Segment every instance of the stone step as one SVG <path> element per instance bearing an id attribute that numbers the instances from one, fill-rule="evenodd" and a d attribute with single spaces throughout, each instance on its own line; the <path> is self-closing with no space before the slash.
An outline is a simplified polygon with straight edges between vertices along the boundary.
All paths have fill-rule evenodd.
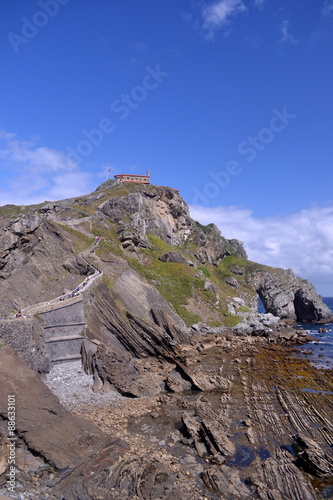
<path id="1" fill-rule="evenodd" d="M 52 360 L 51 359 L 51 363 L 58 363 L 70 361 L 81 360 L 82 358 L 80 354 L 76 354 L 78 355 L 72 355 L 63 357 L 59 357 Z"/>
<path id="2" fill-rule="evenodd" d="M 45 329 L 55 328 L 62 327 L 81 326 L 86 325 L 86 322 L 78 322 L 76 323 L 61 324 L 49 325 L 45 325 L 44 328 Z"/>
<path id="3" fill-rule="evenodd" d="M 84 337 L 80 335 L 72 335 L 70 336 L 63 336 L 53 337 L 49 339 L 45 340 L 45 342 L 46 344 L 56 342 L 66 341 L 79 340 L 79 339 L 83 341 Z"/>

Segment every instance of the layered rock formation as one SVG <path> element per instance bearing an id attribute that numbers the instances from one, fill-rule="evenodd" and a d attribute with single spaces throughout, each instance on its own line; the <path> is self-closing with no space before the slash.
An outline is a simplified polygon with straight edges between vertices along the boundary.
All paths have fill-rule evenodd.
<path id="1" fill-rule="evenodd" d="M 186 204 L 177 191 L 164 187 L 115 185 L 108 181 L 92 195 L 20 210 L 7 206 L 1 217 L 0 243 L 2 248 L 0 274 L 2 298 L 0 311 L 7 317 L 0 329 L 0 334 L 36 371 L 43 371 L 43 344 L 40 340 L 43 324 L 40 318 L 10 320 L 13 310 L 49 300 L 78 285 L 94 266 L 101 277 L 83 294 L 85 321 L 83 359 L 86 371 L 94 376 L 94 391 L 114 390 L 131 400 L 134 409 L 142 402 L 139 413 L 132 420 L 124 407 L 99 409 L 82 406 L 75 408 L 93 423 L 88 423 L 68 414 L 32 371 L 14 356 L 9 347 L 0 347 L 0 385 L 17 395 L 20 402 L 17 434 L 26 462 L 19 467 L 23 477 L 29 467 L 38 474 L 44 487 L 58 499 L 75 500 L 148 498 L 152 500 L 246 498 L 304 500 L 328 498 L 332 463 L 332 412 L 328 403 L 332 389 L 330 377 L 318 374 L 305 364 L 295 366 L 278 344 L 306 343 L 306 332 L 287 329 L 287 323 L 298 321 L 322 322 L 330 320 L 331 314 L 309 283 L 286 271 L 249 262 L 240 241 L 225 239 L 214 225 L 202 226 L 191 219 Z M 2 394 L 0 427 L 3 447 L 6 439 L 6 399 Z M 31 356 L 11 337 L 24 334 L 25 326 L 28 351 L 38 347 L 37 356 Z M 260 316 L 257 312 L 258 293 L 269 314 Z M 97 235 L 100 245 L 92 245 Z M 303 392 L 309 386 L 315 393 Z M 51 428 L 52 434 L 49 441 L 46 434 Z M 116 438 L 107 438 L 102 430 Z M 127 443 L 116 439 L 126 437 Z"/>
<path id="2" fill-rule="evenodd" d="M 130 257 L 134 257 L 139 263 L 149 268 L 153 262 L 156 244 L 162 249 L 159 258 L 168 263 L 177 263 L 199 268 L 199 272 L 215 278 L 205 290 L 216 292 L 216 304 L 221 300 L 226 305 L 229 297 L 236 296 L 243 300 L 244 306 L 254 312 L 256 308 L 256 293 L 261 297 L 267 312 L 291 321 L 318 322 L 329 320 L 330 313 L 310 283 L 295 277 L 292 272 L 274 269 L 258 265 L 249 265 L 245 250 L 239 241 L 225 239 L 214 224 L 203 226 L 191 219 L 187 205 L 175 189 L 137 185 L 117 186 L 110 181 L 88 196 L 25 209 L 20 216 L 11 208 L 16 217 L 10 217 L 10 208 L 5 212 L 6 216 L 0 217 L 0 243 L 2 251 L 0 258 L 0 275 L 3 298 L 0 306 L 2 314 L 8 316 L 9 311 L 59 295 L 65 289 L 71 289 L 88 270 L 87 263 L 80 259 L 78 249 L 82 250 L 90 244 L 95 234 L 103 235 L 107 249 L 103 254 L 104 262 L 113 258 L 121 253 L 131 267 Z M 200 283 L 195 282 L 195 273 L 188 277 L 194 282 L 185 307 L 192 311 L 191 300 L 201 303 L 208 302 L 200 296 Z M 201 319 L 223 323 L 223 314 L 219 314 L 218 305 L 205 317 L 204 304 L 199 308 Z M 207 266 L 201 271 L 200 266 Z"/>

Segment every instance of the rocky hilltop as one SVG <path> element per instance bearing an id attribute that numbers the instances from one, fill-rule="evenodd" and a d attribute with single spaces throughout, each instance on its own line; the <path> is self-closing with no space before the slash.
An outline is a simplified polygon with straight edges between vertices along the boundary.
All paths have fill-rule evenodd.
<path id="1" fill-rule="evenodd" d="M 97 235 L 103 239 L 94 259 L 107 273 L 114 274 L 109 268 L 128 268 L 136 272 L 169 302 L 174 311 L 189 325 L 197 319 L 216 326 L 232 326 L 241 320 L 244 312 L 256 312 L 258 293 L 268 312 L 289 321 L 312 322 L 326 322 L 332 314 L 310 283 L 297 277 L 290 271 L 275 269 L 248 261 L 246 253 L 241 242 L 224 238 L 214 224 L 203 226 L 190 218 L 188 207 L 178 192 L 171 188 L 131 184 L 116 185 L 113 180 L 100 185 L 94 193 L 83 197 L 27 207 L 7 206 L 0 208 L 0 278 L 2 297 L 0 314 L 7 317 L 10 312 L 44 300 L 49 300 L 74 286 L 87 271 L 87 264 L 80 256 L 80 252 L 89 246 Z"/>
<path id="2" fill-rule="evenodd" d="M 45 491 L 59 499 L 204 499 L 314 499 L 329 498 L 332 463 L 331 411 L 327 405 L 333 387 L 331 377 L 322 375 L 303 361 L 293 361 L 285 346 L 308 341 L 306 331 L 289 328 L 297 322 L 323 323 L 331 320 L 331 313 L 310 283 L 285 270 L 273 268 L 249 261 L 241 241 L 225 239 L 215 224 L 203 226 L 191 218 L 188 207 L 177 190 L 167 187 L 121 184 L 109 180 L 90 195 L 27 207 L 4 206 L 0 208 L 0 284 L 1 288 L 0 359 L 4 367 L 0 374 L 0 384 L 11 393 L 21 394 L 26 413 L 18 420 L 17 435 L 23 458 L 20 468 L 28 489 L 27 471 L 34 471 Z M 96 394 L 114 390 L 132 403 L 98 409 L 77 403 L 74 410 L 93 422 L 89 425 L 63 411 L 43 385 L 37 372 L 43 376 L 55 362 L 46 344 L 63 342 L 66 333 L 68 342 L 76 342 L 82 337 L 82 358 L 86 373 L 93 375 Z M 36 418 L 45 426 L 54 425 L 59 446 L 53 454 L 48 453 L 46 434 L 36 432 Z M 31 404 L 37 407 L 35 418 L 27 417 L 29 409 L 25 379 L 39 389 L 32 393 Z M 0 411 L 2 421 L 0 445 L 5 454 L 6 402 L 3 398 Z M 56 414 L 69 429 L 61 442 Z M 78 445 L 67 451 L 72 427 Z M 266 308 L 266 314 L 258 315 L 258 295 Z M 319 390 L 326 390 L 325 403 L 317 397 Z M 315 393 L 300 392 L 307 383 Z M 10 375 L 13 366 L 20 367 L 15 377 Z M 11 319 L 15 311 L 22 311 L 22 317 Z M 0 478 L 4 484 L 5 464 Z M 4 343 L 10 344 L 19 358 Z"/>

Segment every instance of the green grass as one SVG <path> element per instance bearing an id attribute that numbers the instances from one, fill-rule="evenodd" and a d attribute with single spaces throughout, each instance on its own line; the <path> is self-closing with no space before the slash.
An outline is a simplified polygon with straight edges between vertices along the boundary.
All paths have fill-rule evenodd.
<path id="1" fill-rule="evenodd" d="M 44 205 L 44 204 L 48 202 L 44 202 L 39 204 L 24 206 L 12 205 L 10 204 L 3 206 L 0 207 L 0 217 L 8 217 L 10 218 L 25 214 Z"/>
<path id="2" fill-rule="evenodd" d="M 147 240 L 151 248 L 150 252 L 156 257 L 160 256 L 171 251 L 175 251 L 177 247 L 173 247 L 169 245 L 160 238 L 156 236 L 151 234 L 147 234 Z"/>
<path id="3" fill-rule="evenodd" d="M 201 302 L 211 309 L 214 314 L 218 314 L 221 319 L 207 320 L 209 324 L 216 326 L 224 325 L 230 327 L 234 326 L 240 322 L 241 318 L 228 313 L 226 306 L 226 299 L 236 292 L 230 285 L 226 284 L 222 278 L 226 275 L 230 275 L 229 266 L 236 264 L 241 265 L 245 261 L 236 257 L 227 257 L 228 261 L 222 264 L 221 268 L 208 264 L 194 268 L 185 264 L 165 263 L 158 260 L 159 256 L 173 250 L 184 254 L 184 248 L 172 247 L 156 236 L 149 234 L 147 238 L 151 249 L 142 249 L 140 253 L 146 256 L 144 263 L 141 262 L 140 258 L 125 256 L 130 266 L 135 269 L 138 273 L 149 281 L 157 280 L 162 284 L 157 289 L 167 301 L 171 303 L 175 310 L 188 326 L 202 319 L 199 315 L 191 313 L 186 307 L 190 299 Z M 220 297 L 220 310 L 216 309 L 217 294 L 204 290 L 205 277 L 209 277 Z M 199 269 L 203 272 L 204 277 L 200 278 L 195 277 Z M 249 294 L 249 287 L 245 286 L 241 288 Z M 186 257 L 191 257 L 188 247 Z"/>
<path id="4" fill-rule="evenodd" d="M 205 276 L 210 277 L 211 275 L 211 274 L 206 267 L 200 266 L 199 265 L 197 269 L 201 271 L 202 271 Z"/>
<path id="5" fill-rule="evenodd" d="M 96 254 L 101 257 L 105 254 L 112 253 L 116 255 L 124 256 L 123 250 L 115 232 L 115 231 L 104 228 L 97 228 L 92 231 L 96 236 L 101 236 L 101 240 L 96 250 Z"/>
<path id="6" fill-rule="evenodd" d="M 197 221 L 195 221 L 195 223 L 198 228 L 199 229 L 206 234 L 211 234 L 215 225 L 214 223 L 211 223 L 207 225 L 203 225 Z"/>
<path id="7" fill-rule="evenodd" d="M 185 265 L 173 263 L 166 263 L 162 262 L 157 259 L 153 259 L 148 266 L 142 264 L 137 260 L 133 258 L 128 258 L 129 264 L 141 275 L 149 281 L 156 280 L 162 284 L 158 289 L 164 298 L 171 303 L 175 310 L 183 319 L 187 325 L 194 323 L 200 320 L 199 316 L 191 313 L 185 308 L 189 298 L 193 297 L 193 287 L 198 287 L 201 285 L 200 280 L 196 279 L 193 275 L 192 269 Z"/>

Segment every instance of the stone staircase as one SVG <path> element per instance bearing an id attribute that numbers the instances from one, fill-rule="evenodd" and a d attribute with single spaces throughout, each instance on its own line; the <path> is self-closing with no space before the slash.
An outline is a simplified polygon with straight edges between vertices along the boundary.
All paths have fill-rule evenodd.
<path id="1" fill-rule="evenodd" d="M 44 332 L 45 344 L 49 359 L 52 363 L 56 363 L 81 359 L 81 349 L 83 338 L 83 331 L 86 325 L 84 316 L 83 297 L 74 303 L 62 305 L 47 311 L 39 312 L 44 324 Z"/>
<path id="2" fill-rule="evenodd" d="M 39 316 L 42 320 L 44 335 L 44 341 L 48 358 L 52 364 L 76 360 L 81 360 L 81 350 L 83 339 L 83 334 L 86 323 L 84 313 L 83 299 L 86 291 L 104 274 L 90 263 L 87 258 L 93 253 L 100 242 L 100 238 L 78 255 L 85 261 L 90 268 L 91 274 L 85 278 L 83 282 L 79 285 L 71 293 L 57 297 L 47 302 L 32 305 L 22 309 L 19 319 L 16 315 L 6 322 L 1 320 L 0 325 L 4 326 L 3 331 L 14 330 L 6 327 L 7 322 L 10 326 L 14 326 L 18 321 L 28 323 L 30 318 L 34 315 Z M 10 333 L 7 335 L 0 329 L 0 338 L 5 338 L 8 343 L 17 351 L 17 347 Z M 26 336 L 30 343 L 34 344 L 30 331 Z M 17 332 L 17 327 L 13 329 Z M 30 350 L 34 348 L 30 345 Z"/>

